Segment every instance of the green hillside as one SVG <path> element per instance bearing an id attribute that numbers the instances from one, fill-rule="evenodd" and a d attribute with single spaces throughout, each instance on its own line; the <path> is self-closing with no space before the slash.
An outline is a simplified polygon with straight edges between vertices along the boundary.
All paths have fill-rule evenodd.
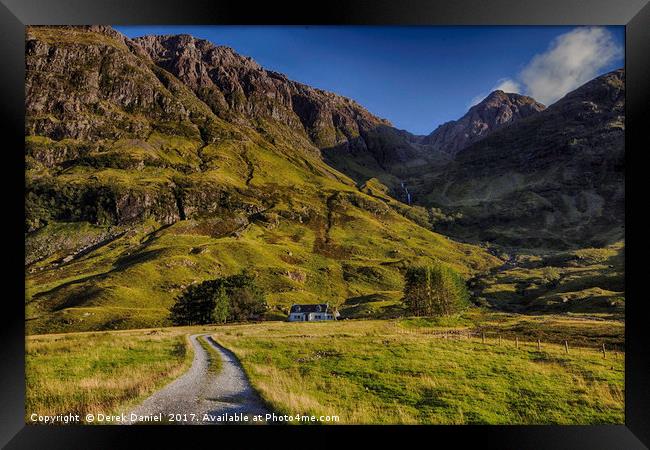
<path id="1" fill-rule="evenodd" d="M 28 333 L 111 329 L 168 325 L 167 311 L 175 296 L 191 283 L 252 269 L 269 293 L 270 317 L 282 315 L 293 302 L 328 302 L 344 309 L 350 298 L 402 290 L 401 269 L 408 265 L 435 260 L 446 261 L 468 277 L 497 265 L 498 260 L 479 246 L 457 243 L 431 231 L 422 212 L 391 199 L 378 182 L 358 188 L 351 179 L 327 166 L 305 133 L 263 116 L 243 121 L 235 112 L 218 114 L 173 76 L 156 65 L 131 42 L 108 28 L 29 28 L 27 48 L 27 91 L 26 295 Z"/>

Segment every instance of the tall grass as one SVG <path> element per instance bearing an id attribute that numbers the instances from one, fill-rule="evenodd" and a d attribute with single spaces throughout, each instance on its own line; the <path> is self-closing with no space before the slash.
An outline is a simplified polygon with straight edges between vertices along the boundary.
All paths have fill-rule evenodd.
<path id="1" fill-rule="evenodd" d="M 143 399 L 166 383 L 181 375 L 191 364 L 192 355 L 186 337 L 175 332 L 155 331 L 134 331 L 118 333 L 80 333 L 76 334 L 31 336 L 26 340 L 26 418 L 33 413 L 44 415 L 75 413 L 84 416 L 88 413 L 115 413 L 120 408 Z"/>

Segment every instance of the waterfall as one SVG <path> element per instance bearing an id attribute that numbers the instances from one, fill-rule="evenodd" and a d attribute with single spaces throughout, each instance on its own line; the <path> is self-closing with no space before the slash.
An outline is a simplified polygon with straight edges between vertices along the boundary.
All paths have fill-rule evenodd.
<path id="1" fill-rule="evenodd" d="M 403 181 L 401 181 L 401 186 L 404 191 L 405 192 L 408 205 L 411 205 L 411 195 L 408 190 L 408 189 Z"/>

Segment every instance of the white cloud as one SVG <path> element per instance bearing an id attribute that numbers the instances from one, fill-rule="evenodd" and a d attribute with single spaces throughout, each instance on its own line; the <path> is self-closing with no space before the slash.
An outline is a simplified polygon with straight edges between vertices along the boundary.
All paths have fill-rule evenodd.
<path id="1" fill-rule="evenodd" d="M 549 105 L 558 100 L 566 94 L 599 75 L 601 70 L 623 55 L 623 49 L 615 42 L 611 33 L 603 27 L 579 27 L 554 39 L 545 52 L 535 55 L 514 79 L 510 78 L 500 79 L 492 90 L 500 89 L 506 92 L 520 93 L 531 96 L 540 102 Z M 471 100 L 470 106 L 477 104 L 488 94 L 482 93 Z"/>
<path id="2" fill-rule="evenodd" d="M 603 28 L 595 27 L 577 28 L 556 38 L 551 44 L 547 51 L 534 57 L 520 73 L 520 79 L 525 86 L 527 94 L 547 105 L 554 102 L 572 90 L 597 76 L 601 70 L 623 54 L 622 49 L 614 41 L 610 32 Z"/>

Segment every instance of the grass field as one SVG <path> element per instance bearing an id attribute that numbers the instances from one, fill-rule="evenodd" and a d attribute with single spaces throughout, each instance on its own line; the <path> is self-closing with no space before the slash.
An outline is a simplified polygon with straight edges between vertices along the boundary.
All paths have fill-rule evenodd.
<path id="1" fill-rule="evenodd" d="M 622 322 L 599 317 L 563 316 L 523 316 L 473 309 L 460 315 L 441 319 L 413 318 L 390 320 L 349 320 L 321 323 L 266 322 L 250 324 L 29 336 L 27 340 L 27 410 L 47 414 L 125 410 L 188 368 L 191 357 L 186 350 L 186 335 L 202 332 L 211 333 L 216 341 L 235 352 L 256 389 L 270 406 L 281 414 L 339 415 L 340 423 L 505 424 L 585 424 L 624 423 L 624 328 Z M 444 339 L 445 332 L 473 331 L 479 337 Z M 606 359 L 599 350 L 604 341 L 608 349 Z M 564 340 L 569 342 L 569 354 L 565 353 Z M 213 363 L 210 370 L 219 371 L 219 365 Z M 537 351 L 537 339 L 541 339 L 541 351 Z M 482 343 L 481 334 L 486 333 L 486 343 Z"/>
<path id="2" fill-rule="evenodd" d="M 45 415 L 72 413 L 83 415 L 90 413 L 112 413 L 125 406 L 137 403 L 168 382 L 179 376 L 191 365 L 192 353 L 184 335 L 175 330 L 137 330 L 133 331 L 105 333 L 79 333 L 60 335 L 44 335 L 27 337 L 26 346 L 26 416 L 34 413 Z"/>
<path id="3" fill-rule="evenodd" d="M 252 381 L 265 400 L 281 413 L 331 414 L 340 416 L 342 423 L 506 424 L 581 424 L 624 423 L 624 359 L 622 354 L 609 354 L 606 359 L 594 348 L 573 348 L 566 354 L 563 346 L 545 343 L 539 352 L 535 343 L 522 341 L 518 350 L 512 341 L 503 340 L 500 346 L 494 337 L 483 345 L 480 339 L 440 339 L 423 332 L 421 327 L 411 327 L 407 333 L 400 321 L 351 321 L 338 323 L 266 324 L 220 328 L 214 337 L 238 356 Z"/>

